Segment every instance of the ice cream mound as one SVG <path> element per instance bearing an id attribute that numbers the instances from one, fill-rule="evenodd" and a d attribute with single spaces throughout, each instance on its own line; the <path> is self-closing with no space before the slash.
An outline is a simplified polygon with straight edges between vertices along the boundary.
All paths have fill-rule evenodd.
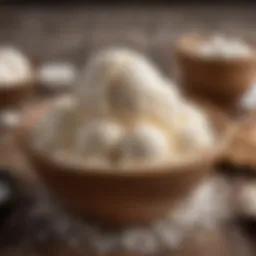
<path id="1" fill-rule="evenodd" d="M 36 145 L 47 151 L 54 156 L 64 159 L 70 158 L 61 156 L 73 156 L 80 161 L 94 165 L 117 166 L 122 167 L 132 166 L 142 162 L 153 163 L 174 162 L 189 156 L 199 154 L 205 150 L 209 149 L 215 144 L 215 135 L 208 119 L 202 110 L 184 99 L 175 85 L 162 75 L 152 63 L 144 56 L 134 51 L 127 49 L 113 49 L 102 50 L 92 57 L 86 67 L 82 70 L 77 82 L 76 90 L 72 98 L 63 98 L 55 103 L 52 109 L 37 125 L 35 129 Z"/>

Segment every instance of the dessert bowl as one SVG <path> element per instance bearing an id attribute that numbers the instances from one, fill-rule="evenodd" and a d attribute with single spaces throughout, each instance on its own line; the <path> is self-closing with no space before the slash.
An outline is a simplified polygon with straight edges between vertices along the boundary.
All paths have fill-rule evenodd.
<path id="1" fill-rule="evenodd" d="M 39 61 L 37 57 L 30 56 L 28 59 L 29 63 L 31 63 L 31 74 L 25 79 L 19 80 L 21 81 L 9 82 L 9 83 L 2 81 L 0 81 L 0 110 L 2 109 L 19 107 L 34 91 L 36 83 L 37 83 L 36 75 L 36 71 L 39 65 Z"/>
<path id="2" fill-rule="evenodd" d="M 255 80 L 255 76 L 256 58 L 255 53 L 250 55 L 227 58 L 216 58 L 200 56 L 201 55 L 196 53 L 196 49 L 202 44 L 210 37 L 196 34 L 184 35 L 180 40 L 177 41 L 175 52 L 179 73 L 179 78 L 185 89 L 191 93 L 205 96 L 206 98 L 223 107 L 229 109 L 235 106 L 239 100 L 246 91 L 253 83 Z M 248 44 L 248 46 L 252 46 L 252 44 Z"/>
<path id="3" fill-rule="evenodd" d="M 8 86 L 0 85 L 0 109 L 10 108 L 18 106 L 33 92 L 34 84 L 35 84 L 35 80 L 36 79 L 32 78 L 24 82 L 23 82 L 19 84 L 11 86 Z"/>
<path id="4" fill-rule="evenodd" d="M 228 131 L 218 130 L 219 136 L 219 141 L 214 148 L 197 156 L 172 165 L 166 164 L 155 166 L 145 165 L 124 171 L 112 166 L 111 170 L 105 168 L 91 168 L 78 162 L 76 164 L 58 160 L 42 149 L 40 150 L 34 147 L 31 142 L 31 134 L 34 126 L 47 112 L 51 110 L 55 100 L 50 100 L 36 106 L 25 114 L 17 130 L 16 134 L 18 143 L 39 175 L 45 185 L 56 197 L 63 204 L 64 208 L 82 217 L 94 220 L 107 225 L 113 225 L 122 226 L 148 223 L 156 219 L 166 216 L 176 204 L 190 194 L 195 187 L 206 177 L 213 171 L 215 165 L 225 149 L 226 143 L 228 136 L 224 136 Z M 214 119 L 218 116 L 215 114 Z"/>

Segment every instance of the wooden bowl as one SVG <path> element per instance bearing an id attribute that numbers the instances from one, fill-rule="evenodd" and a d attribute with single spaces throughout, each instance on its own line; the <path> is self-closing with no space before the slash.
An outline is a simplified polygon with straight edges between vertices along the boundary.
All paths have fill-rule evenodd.
<path id="1" fill-rule="evenodd" d="M 37 81 L 37 75 L 36 75 L 38 67 L 40 66 L 40 59 L 34 56 L 29 56 L 29 60 L 31 64 L 32 68 L 32 73 L 31 77 L 26 80 L 16 84 L 10 86 L 6 85 L 0 83 L 0 110 L 4 109 L 9 108 L 19 107 L 30 95 L 32 95 L 35 89 Z"/>
<path id="2" fill-rule="evenodd" d="M 187 196 L 200 181 L 210 174 L 223 151 L 226 143 L 222 139 L 215 148 L 210 151 L 176 165 L 171 166 L 167 165 L 154 167 L 148 166 L 123 172 L 119 170 L 95 169 L 90 169 L 81 164 L 73 165 L 54 159 L 46 152 L 37 149 L 32 145 L 30 137 L 32 129 L 39 119 L 50 110 L 54 101 L 48 101 L 35 107 L 27 113 L 25 115 L 17 131 L 17 138 L 18 142 L 44 183 L 49 189 L 63 204 L 66 208 L 83 217 L 97 221 L 107 225 L 119 225 L 123 226 L 128 225 L 148 223 L 156 219 L 164 217 L 172 208 L 178 202 Z"/>
<path id="3" fill-rule="evenodd" d="M 0 110 L 2 109 L 15 107 L 18 106 L 27 99 L 27 98 L 33 91 L 34 86 L 35 82 L 34 79 L 31 78 L 31 80 L 29 80 L 20 84 L 15 85 L 11 86 L 0 86 Z"/>
<path id="4" fill-rule="evenodd" d="M 186 91 L 203 96 L 217 104 L 229 109 L 235 106 L 245 92 L 253 83 L 255 80 L 256 56 L 254 53 L 249 57 L 244 57 L 228 59 L 213 58 L 201 57 L 195 53 L 194 49 L 207 40 L 207 36 L 193 35 L 186 35 L 176 42 L 175 55 L 177 62 L 177 67 L 179 71 L 179 78 Z"/>

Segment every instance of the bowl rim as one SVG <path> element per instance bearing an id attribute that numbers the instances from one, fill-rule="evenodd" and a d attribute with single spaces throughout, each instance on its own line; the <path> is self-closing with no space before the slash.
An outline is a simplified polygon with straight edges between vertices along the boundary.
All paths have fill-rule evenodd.
<path id="1" fill-rule="evenodd" d="M 22 80 L 17 82 L 11 83 L 4 83 L 0 81 L 0 92 L 14 91 L 27 88 L 33 87 L 37 79 L 36 80 L 36 75 L 34 71 L 32 71 L 32 74 L 25 79 Z"/>
<path id="2" fill-rule="evenodd" d="M 193 48 L 189 49 L 188 47 L 185 47 L 185 43 L 186 45 L 188 41 L 193 41 L 197 44 L 199 44 L 204 41 L 208 38 L 215 34 L 211 33 L 207 32 L 209 33 L 188 33 L 183 35 L 179 37 L 175 44 L 175 51 L 176 53 L 186 57 L 192 59 L 206 63 L 221 64 L 236 64 L 251 62 L 256 62 L 256 48 L 254 43 L 249 39 L 244 37 L 238 36 L 238 38 L 242 38 L 249 46 L 253 48 L 253 52 L 254 53 L 249 56 L 241 56 L 232 58 L 206 57 L 201 56 L 195 52 L 194 53 Z M 229 33 L 225 33 L 224 36 L 227 35 L 228 37 L 234 35 Z"/>
<path id="3" fill-rule="evenodd" d="M 220 138 L 212 148 L 203 152 L 200 154 L 175 163 L 170 164 L 166 163 L 154 165 L 142 165 L 130 168 L 122 168 L 122 171 L 112 171 L 119 168 L 118 166 L 114 168 L 109 167 L 97 168 L 80 163 L 75 165 L 68 162 L 61 161 L 53 157 L 44 150 L 38 148 L 31 143 L 30 136 L 34 126 L 42 115 L 46 114 L 57 99 L 63 97 L 63 95 L 51 99 L 45 100 L 26 112 L 21 119 L 21 121 L 14 132 L 18 145 L 28 157 L 45 165 L 53 167 L 55 171 L 60 172 L 70 173 L 70 172 L 82 175 L 102 177 L 132 178 L 133 177 L 137 178 L 150 177 L 161 177 L 167 175 L 183 174 L 187 172 L 198 172 L 199 166 L 211 165 L 221 159 L 223 154 L 234 131 L 236 130 L 231 123 L 226 130 L 220 136 Z M 33 116 L 39 119 L 31 123 Z"/>

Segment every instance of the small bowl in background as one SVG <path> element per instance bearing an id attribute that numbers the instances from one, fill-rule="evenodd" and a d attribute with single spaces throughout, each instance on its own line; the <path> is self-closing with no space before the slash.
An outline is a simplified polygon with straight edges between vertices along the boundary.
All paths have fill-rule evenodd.
<path id="1" fill-rule="evenodd" d="M 208 36 L 202 36 L 193 34 L 184 36 L 179 40 L 177 42 L 175 51 L 175 55 L 179 72 L 179 78 L 182 85 L 186 91 L 194 95 L 201 95 L 203 96 L 225 109 L 231 109 L 237 104 L 242 96 L 254 82 L 256 77 L 256 57 L 254 53 L 250 56 L 231 58 L 214 58 L 201 56 L 195 52 L 195 49 L 207 40 Z"/>
<path id="2" fill-rule="evenodd" d="M 1 81 L 0 84 L 0 110 L 11 109 L 19 108 L 22 104 L 34 94 L 37 81 L 36 72 L 40 62 L 38 58 L 34 57 L 29 57 L 30 62 L 32 67 L 32 75 L 25 80 L 23 81 L 17 82 L 16 84 L 10 85 L 1 84 Z"/>
<path id="3" fill-rule="evenodd" d="M 32 78 L 28 80 L 14 85 L 8 86 L 10 85 L 0 85 L 0 110 L 2 110 L 10 108 L 15 108 L 20 106 L 33 92 L 34 87 L 35 83 L 35 80 L 36 79 Z"/>

